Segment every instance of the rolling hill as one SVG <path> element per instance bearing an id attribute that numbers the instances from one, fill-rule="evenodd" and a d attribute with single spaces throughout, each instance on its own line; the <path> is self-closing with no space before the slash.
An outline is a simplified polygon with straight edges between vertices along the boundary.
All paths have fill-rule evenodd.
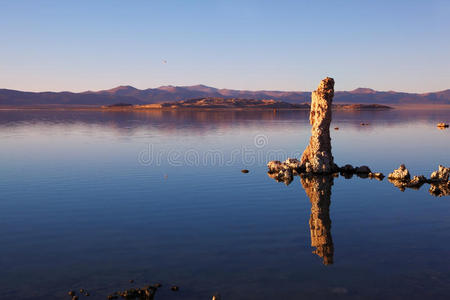
<path id="1" fill-rule="evenodd" d="M 117 103 L 143 104 L 160 103 L 208 97 L 250 99 L 260 100 L 267 99 L 282 101 L 295 104 L 310 103 L 310 92 L 263 91 L 258 91 L 219 89 L 202 85 L 193 86 L 162 86 L 158 88 L 140 90 L 130 86 L 120 86 L 112 89 L 99 91 L 88 91 L 79 93 L 67 92 L 27 92 L 5 89 L 0 89 L 0 106 L 14 106 L 18 107 L 31 106 L 92 106 L 109 105 Z M 390 105 L 415 104 L 413 105 L 450 104 L 450 89 L 438 92 L 418 94 L 389 91 L 377 91 L 366 88 L 359 88 L 352 91 L 336 91 L 334 101 L 335 103 L 362 104 L 370 104 L 374 103 Z"/>

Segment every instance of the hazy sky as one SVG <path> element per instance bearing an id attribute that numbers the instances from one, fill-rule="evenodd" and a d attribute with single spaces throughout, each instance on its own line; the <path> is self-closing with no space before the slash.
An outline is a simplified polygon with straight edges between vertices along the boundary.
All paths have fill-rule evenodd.
<path id="1" fill-rule="evenodd" d="M 335 0 L 327 1 L 250 1 L 240 0 L 206 1 L 184 0 L 180 1 L 96 0 L 80 1 L 0 0 L 0 88 L 36 91 L 52 90 L 57 91 L 65 90 L 76 91 L 107 89 L 119 85 L 132 85 L 138 88 L 156 87 L 162 85 L 183 85 L 204 84 L 220 88 L 296 90 L 313 90 L 324 76 L 334 76 L 337 90 L 349 90 L 359 87 L 370 87 L 375 89 L 420 92 L 450 89 L 450 0 L 356 1 Z"/>

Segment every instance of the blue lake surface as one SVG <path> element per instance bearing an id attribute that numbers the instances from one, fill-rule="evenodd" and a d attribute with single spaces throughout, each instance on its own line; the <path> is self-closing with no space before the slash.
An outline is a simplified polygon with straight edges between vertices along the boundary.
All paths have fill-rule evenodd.
<path id="1" fill-rule="evenodd" d="M 450 292 L 450 196 L 436 197 L 428 192 L 428 183 L 417 190 L 400 191 L 387 180 L 380 181 L 355 177 L 317 179 L 326 185 L 325 189 L 308 190 L 298 176 L 290 185 L 276 182 L 266 174 L 268 160 L 299 157 L 309 141 L 310 128 L 307 111 L 148 111 L 136 112 L 90 111 L 2 110 L 0 117 L 0 299 L 66 299 L 68 290 L 88 289 L 91 295 L 88 299 L 104 299 L 113 291 L 160 282 L 164 285 L 157 293 L 155 299 L 209 299 L 217 293 L 226 299 L 447 299 Z M 450 120 L 450 110 L 396 110 L 334 112 L 331 132 L 334 158 L 337 164 L 365 165 L 386 175 L 403 162 L 413 175 L 423 174 L 428 177 L 440 165 L 450 165 L 450 130 L 437 130 L 436 123 Z M 179 285 L 180 292 L 169 291 L 170 285 Z M 315 238 L 318 225 L 324 238 Z M 250 170 L 248 174 L 240 173 L 243 168 Z M 317 213 L 317 196 L 321 213 Z"/>

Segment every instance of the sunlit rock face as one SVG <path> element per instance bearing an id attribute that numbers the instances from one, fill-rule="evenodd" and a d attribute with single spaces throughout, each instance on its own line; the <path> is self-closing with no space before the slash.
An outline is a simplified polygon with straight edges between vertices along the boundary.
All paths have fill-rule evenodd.
<path id="1" fill-rule="evenodd" d="M 330 125 L 332 117 L 332 101 L 334 94 L 334 79 L 327 77 L 321 81 L 316 91 L 312 91 L 312 97 L 310 115 L 310 124 L 312 125 L 310 141 L 301 158 L 301 163 L 304 167 L 307 173 L 330 173 L 336 171 L 337 166 L 334 164 L 334 160 L 331 151 Z"/>
<path id="2" fill-rule="evenodd" d="M 301 183 L 311 203 L 311 214 L 309 223 L 311 236 L 311 246 L 317 249 L 312 252 L 314 253 L 322 258 L 325 265 L 328 265 L 333 263 L 334 248 L 331 233 L 331 221 L 329 211 L 331 195 L 331 190 L 333 183 L 333 176 L 329 175 L 321 176 L 309 176 L 301 175 Z"/>
<path id="3" fill-rule="evenodd" d="M 432 173 L 430 177 L 431 185 L 429 190 L 430 194 L 441 197 L 442 196 L 449 196 L 450 194 L 450 183 L 449 179 L 450 173 L 450 168 L 439 165 L 438 170 Z"/>
<path id="4" fill-rule="evenodd" d="M 404 164 L 401 164 L 398 169 L 394 170 L 393 172 L 388 175 L 388 179 L 394 180 L 405 181 L 409 181 L 410 179 L 410 175 L 409 171 L 405 166 Z"/>
<path id="5" fill-rule="evenodd" d="M 450 170 L 450 168 L 449 167 L 445 167 L 441 165 L 439 165 L 438 170 L 433 172 L 430 177 L 431 181 L 446 182 L 449 180 Z"/>

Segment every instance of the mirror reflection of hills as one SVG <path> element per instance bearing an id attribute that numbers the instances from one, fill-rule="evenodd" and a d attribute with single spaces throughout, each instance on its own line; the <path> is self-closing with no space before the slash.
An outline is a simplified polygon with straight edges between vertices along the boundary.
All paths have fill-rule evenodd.
<path id="1" fill-rule="evenodd" d="M 187 129 L 194 134 L 217 129 L 244 125 L 249 126 L 259 126 L 263 121 L 265 126 L 280 127 L 285 126 L 284 122 L 296 122 L 308 124 L 309 110 L 261 110 L 257 111 L 245 110 L 160 110 L 128 111 L 76 110 L 38 110 L 0 110 L 0 126 L 21 126 L 25 124 L 36 124 L 40 123 L 68 125 L 78 124 L 103 126 L 117 129 L 120 134 L 133 134 L 135 129 L 146 129 L 153 127 L 167 132 Z M 370 130 L 371 126 L 360 126 L 361 122 L 386 126 L 412 122 L 422 122 L 435 124 L 435 120 L 441 120 L 448 116 L 449 110 L 444 109 L 438 110 L 412 110 L 395 109 L 383 111 L 371 110 L 365 111 L 333 111 L 333 122 L 345 123 L 360 130 Z"/>
<path id="2" fill-rule="evenodd" d="M 331 232 L 331 222 L 329 209 L 331 202 L 331 191 L 333 183 L 333 176 L 329 175 L 321 176 L 316 175 L 314 176 L 300 176 L 301 183 L 311 203 L 311 214 L 309 222 L 311 238 L 311 246 L 317 248 L 312 252 L 323 259 L 323 264 L 328 265 L 333 264 L 334 247 Z"/>

